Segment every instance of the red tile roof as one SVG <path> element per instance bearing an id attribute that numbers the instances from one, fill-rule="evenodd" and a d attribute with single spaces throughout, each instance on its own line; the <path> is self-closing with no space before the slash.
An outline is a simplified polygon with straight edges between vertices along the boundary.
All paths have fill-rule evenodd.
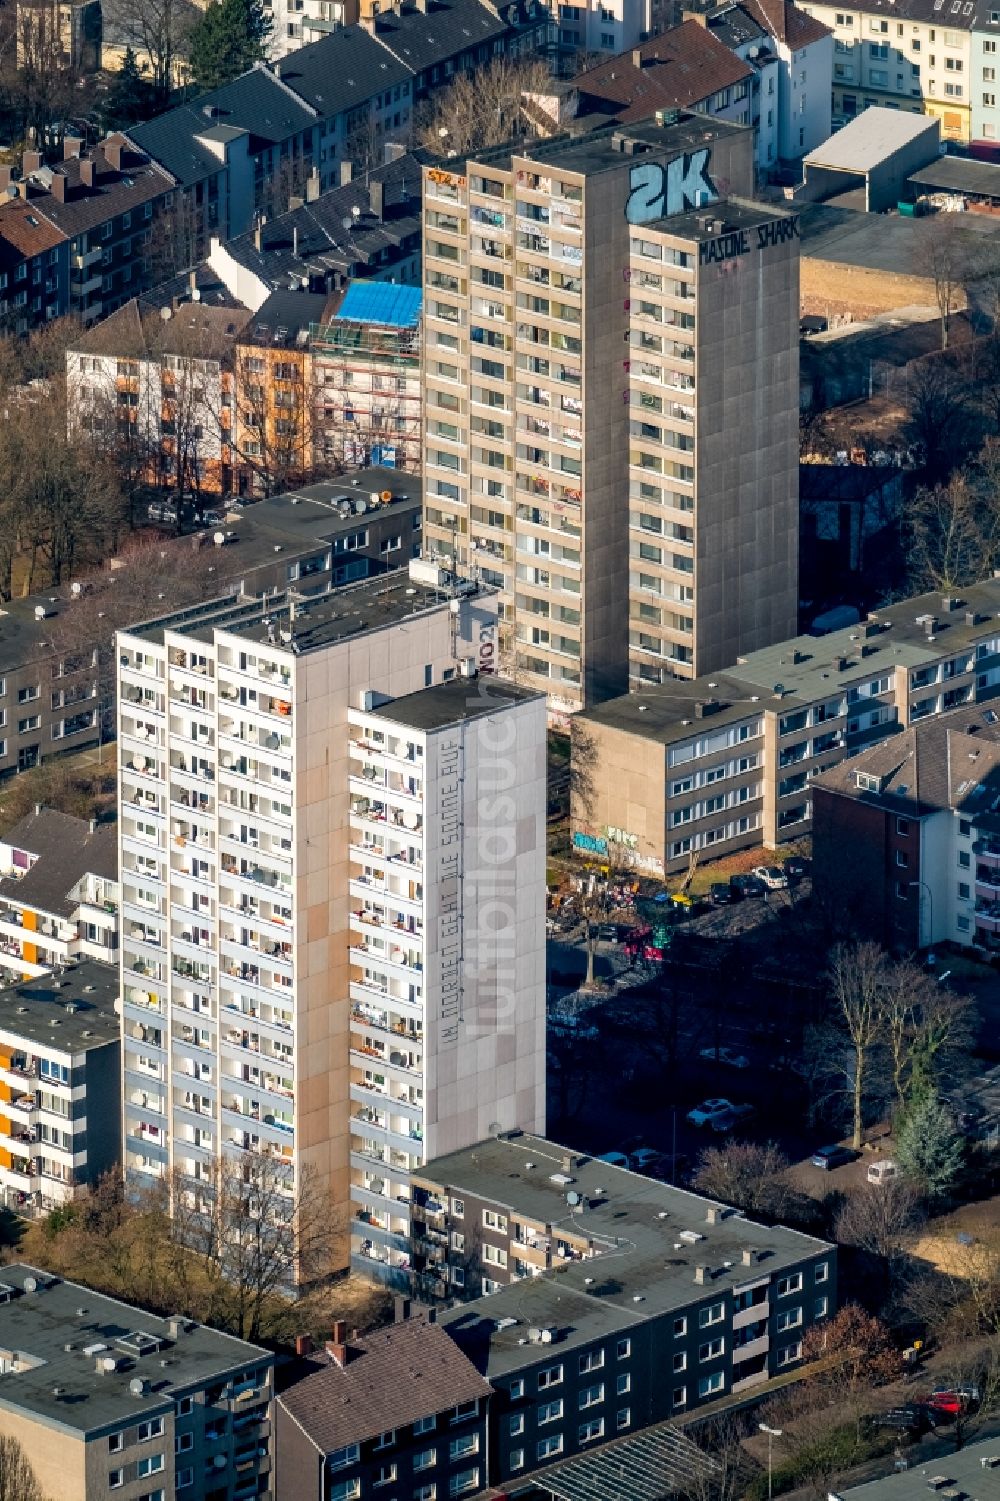
<path id="1" fill-rule="evenodd" d="M 347 1445 L 363 1442 L 389 1430 L 408 1426 L 421 1419 L 476 1399 L 483 1400 L 492 1392 L 488 1383 L 440 1325 L 413 1318 L 353 1342 L 344 1368 L 332 1362 L 294 1385 L 277 1400 L 321 1453 L 328 1454 Z"/>
<path id="2" fill-rule="evenodd" d="M 20 252 L 20 258 L 28 258 L 53 248 L 68 237 L 48 221 L 27 201 L 20 199 L 11 199 L 0 203 L 0 238 Z"/>
<path id="3" fill-rule="evenodd" d="M 605 61 L 579 75 L 573 82 L 580 94 L 579 115 L 600 113 L 624 123 L 646 119 L 658 109 L 695 107 L 721 90 L 751 77 L 753 70 L 696 20 L 689 20 L 643 43 L 640 47 Z M 636 53 L 642 61 L 637 67 Z"/>
<path id="4" fill-rule="evenodd" d="M 819 20 L 800 9 L 790 0 L 740 0 L 744 7 L 770 34 L 793 50 L 804 47 L 832 34 L 831 29 Z"/>

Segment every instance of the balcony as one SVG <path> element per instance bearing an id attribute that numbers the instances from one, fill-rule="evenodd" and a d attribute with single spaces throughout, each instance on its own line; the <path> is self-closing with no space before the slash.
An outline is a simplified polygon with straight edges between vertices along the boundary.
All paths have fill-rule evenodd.
<path id="1" fill-rule="evenodd" d="M 761 1321 L 765 1321 L 769 1316 L 770 1310 L 769 1302 L 765 1300 L 736 1311 L 733 1316 L 732 1327 L 734 1331 L 748 1327 Z"/>

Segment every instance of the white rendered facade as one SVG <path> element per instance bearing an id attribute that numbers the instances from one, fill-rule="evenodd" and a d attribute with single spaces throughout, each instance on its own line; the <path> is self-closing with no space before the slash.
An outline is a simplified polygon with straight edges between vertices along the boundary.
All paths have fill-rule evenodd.
<path id="1" fill-rule="evenodd" d="M 367 712 L 351 710 L 351 980 L 352 1202 L 359 1207 L 352 1228 L 352 1254 L 363 1267 L 375 1261 L 402 1275 L 408 1270 L 410 1172 L 435 1156 L 527 1119 L 544 1119 L 545 994 L 545 699 L 492 677 L 458 681 Z"/>
<path id="2" fill-rule="evenodd" d="M 179 1170 L 194 1196 L 219 1155 L 266 1148 L 287 1165 L 292 1182 L 306 1165 L 341 1203 L 348 1199 L 351 1175 L 351 998 L 364 977 L 353 948 L 349 885 L 356 870 L 348 812 L 355 796 L 347 714 L 365 691 L 397 698 L 459 674 L 461 662 L 496 650 L 496 596 L 467 588 L 452 599 L 396 574 L 313 599 L 229 599 L 119 636 L 120 842 L 122 896 L 123 1086 L 126 1173 L 141 1178 Z"/>

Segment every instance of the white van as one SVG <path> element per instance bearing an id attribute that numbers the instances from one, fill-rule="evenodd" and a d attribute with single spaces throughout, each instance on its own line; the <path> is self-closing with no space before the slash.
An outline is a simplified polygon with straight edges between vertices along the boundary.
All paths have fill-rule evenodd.
<path id="1" fill-rule="evenodd" d="M 883 1159 L 870 1164 L 867 1170 L 867 1181 L 872 1184 L 881 1185 L 891 1181 L 899 1177 L 899 1167 L 892 1159 Z"/>

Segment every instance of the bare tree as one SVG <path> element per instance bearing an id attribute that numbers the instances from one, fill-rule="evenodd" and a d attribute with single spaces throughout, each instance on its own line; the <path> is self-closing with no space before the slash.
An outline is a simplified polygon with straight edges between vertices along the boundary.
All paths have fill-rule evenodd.
<path id="1" fill-rule="evenodd" d="M 183 1227 L 185 1241 L 200 1255 L 213 1289 L 213 1303 L 227 1327 L 243 1339 L 256 1340 L 261 1335 L 270 1301 L 295 1287 L 312 1284 L 333 1270 L 335 1239 L 338 1227 L 332 1200 L 308 1166 L 300 1168 L 294 1182 L 290 1161 L 261 1147 L 216 1160 L 206 1182 L 180 1178 L 175 1184 L 173 1197 L 179 1208 L 187 1206 Z"/>
<path id="2" fill-rule="evenodd" d="M 142 61 L 148 61 L 151 82 L 162 104 L 166 102 L 177 81 L 178 67 L 184 63 L 188 55 L 191 28 L 201 13 L 200 8 L 189 0 L 104 0 L 104 32 L 119 45 L 131 47 Z"/>
<path id="3" fill-rule="evenodd" d="M 0 1501 L 44 1501 L 43 1493 L 25 1450 L 18 1439 L 9 1435 L 2 1435 L 0 1439 Z"/>
<path id="4" fill-rule="evenodd" d="M 836 1026 L 842 1037 L 840 1068 L 851 1103 L 852 1145 L 856 1151 L 862 1146 L 865 1124 L 865 1108 L 875 1051 L 884 1039 L 883 1001 L 889 967 L 888 956 L 876 943 L 863 942 L 856 945 L 839 944 L 832 952 L 828 974 Z"/>
<path id="5" fill-rule="evenodd" d="M 964 238 L 957 232 L 950 214 L 939 214 L 921 221 L 913 256 L 913 268 L 916 273 L 933 280 L 936 302 L 939 313 L 942 349 L 948 348 L 951 316 L 965 303 L 964 286 L 973 268 Z"/>
<path id="6" fill-rule="evenodd" d="M 926 479 L 932 486 L 944 482 L 956 464 L 966 458 L 972 434 L 972 415 L 969 402 L 969 386 L 965 372 L 951 356 L 933 355 L 913 361 L 906 369 L 907 415 L 904 430 L 907 441 L 917 450 Z"/>
<path id="7" fill-rule="evenodd" d="M 523 109 L 523 95 L 551 93 L 551 76 L 547 64 L 540 57 L 529 55 L 521 58 L 496 57 L 488 65 L 472 74 L 458 73 L 447 87 L 433 96 L 418 130 L 420 142 L 438 153 L 462 156 L 523 136 L 536 134 L 530 115 Z"/>
<path id="8" fill-rule="evenodd" d="M 312 385 L 306 375 L 306 363 L 299 350 L 275 351 L 250 344 L 236 348 L 233 383 L 236 415 L 229 434 L 234 465 L 250 478 L 253 491 L 266 495 L 277 494 L 315 475 L 316 407 Z"/>
<path id="9" fill-rule="evenodd" d="M 730 1141 L 723 1146 L 709 1148 L 700 1154 L 693 1182 L 699 1192 L 732 1205 L 752 1215 L 781 1219 L 797 1192 L 786 1177 L 790 1161 L 774 1142 L 764 1144 Z"/>

